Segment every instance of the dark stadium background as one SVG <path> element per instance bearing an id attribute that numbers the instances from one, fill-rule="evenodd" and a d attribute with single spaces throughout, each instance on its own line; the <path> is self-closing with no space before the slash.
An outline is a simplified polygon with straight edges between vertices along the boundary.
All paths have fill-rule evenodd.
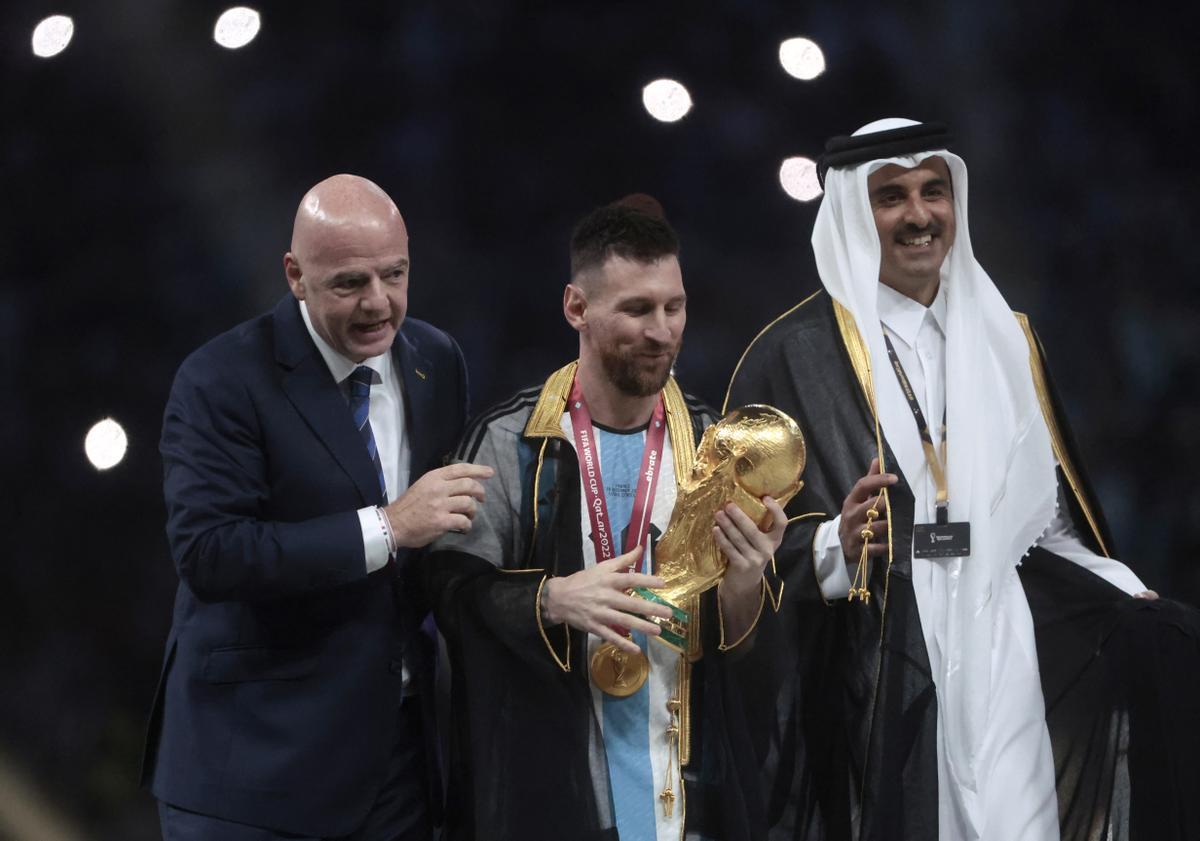
<path id="1" fill-rule="evenodd" d="M 0 11 L 0 258 L 1 471 L 6 529 L 0 576 L 0 838 L 150 839 L 157 836 L 152 798 L 136 789 L 143 726 L 155 685 L 176 582 L 164 536 L 157 435 L 172 374 L 186 354 L 213 335 L 267 308 L 286 291 L 281 264 L 295 207 L 305 188 L 326 175 L 345 170 L 373 178 L 394 196 L 410 225 L 413 266 L 410 312 L 449 330 L 465 348 L 477 410 L 540 378 L 572 356 L 575 341 L 559 312 L 570 224 L 590 208 L 636 190 L 658 196 L 681 234 L 690 319 L 677 373 L 688 388 L 718 406 L 739 352 L 764 323 L 818 286 L 808 241 L 817 206 L 788 198 L 777 178 L 784 157 L 819 154 L 824 139 L 885 115 L 948 121 L 970 169 L 971 234 L 978 256 L 1014 307 L 1032 315 L 1117 539 L 1118 552 L 1160 593 L 1200 603 L 1200 340 L 1199 182 L 1194 148 L 1200 99 L 1197 53 L 1186 20 L 1152 4 L 888 2 L 635 2 L 522 4 L 479 2 L 262 2 L 262 33 L 245 49 L 229 51 L 212 42 L 213 22 L 226 5 L 205 0 L 7 0 Z M 89 465 L 81 444 L 90 425 L 111 415 L 130 437 L 125 461 L 103 473 Z M 641 87 L 660 76 L 685 83 L 696 106 L 678 123 L 655 122 L 641 105 Z M 822 46 L 829 69 L 811 83 L 785 75 L 776 56 L 780 40 L 803 34 Z M 53 12 L 73 16 L 76 36 L 62 55 L 41 60 L 29 50 L 32 27 Z"/>

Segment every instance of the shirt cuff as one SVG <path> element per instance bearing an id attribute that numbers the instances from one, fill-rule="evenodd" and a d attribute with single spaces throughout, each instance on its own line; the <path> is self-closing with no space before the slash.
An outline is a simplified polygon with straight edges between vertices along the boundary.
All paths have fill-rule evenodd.
<path id="1" fill-rule="evenodd" d="M 813 556 L 814 570 L 821 593 L 826 600 L 842 599 L 849 595 L 851 584 L 849 569 L 845 560 L 838 533 L 840 522 L 840 515 L 832 520 L 821 523 L 816 530 L 813 541 Z"/>
<path id="2" fill-rule="evenodd" d="M 383 568 L 387 563 L 389 559 L 387 536 L 380 524 L 376 506 L 371 506 L 357 510 L 362 532 L 366 570 L 368 574 Z"/>

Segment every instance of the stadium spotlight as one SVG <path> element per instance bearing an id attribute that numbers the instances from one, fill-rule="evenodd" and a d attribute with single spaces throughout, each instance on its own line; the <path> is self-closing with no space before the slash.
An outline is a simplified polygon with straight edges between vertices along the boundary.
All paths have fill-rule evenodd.
<path id="1" fill-rule="evenodd" d="M 789 157 L 783 161 L 779 171 L 780 184 L 787 195 L 798 201 L 805 202 L 810 201 L 820 196 L 823 192 L 818 177 L 816 163 L 807 157 Z"/>
<path id="2" fill-rule="evenodd" d="M 126 434 L 122 426 L 112 418 L 105 418 L 92 426 L 85 438 L 84 447 L 87 458 L 96 469 L 102 471 L 113 467 L 122 461 L 126 452 L 128 443 Z"/>
<path id="3" fill-rule="evenodd" d="M 826 67 L 824 55 L 819 46 L 813 41 L 806 38 L 799 37 L 788 39 L 782 42 L 779 49 L 779 60 L 785 71 L 795 78 L 808 81 L 816 78 L 823 73 Z"/>
<path id="4" fill-rule="evenodd" d="M 42 58 L 47 58 L 55 56 L 64 51 L 69 44 L 73 36 L 74 26 L 72 18 L 64 15 L 54 15 L 41 20 L 34 29 L 32 36 L 32 50 L 35 55 Z"/>
<path id="5" fill-rule="evenodd" d="M 663 122 L 677 122 L 691 110 L 693 102 L 687 89 L 679 82 L 669 79 L 658 79 L 643 87 L 642 98 L 645 108 L 652 117 Z"/>
<path id="6" fill-rule="evenodd" d="M 257 36 L 261 27 L 261 18 L 259 12 L 249 7 L 239 6 L 228 9 L 219 16 L 214 27 L 213 38 L 217 44 L 228 49 L 236 49 L 246 46 Z"/>

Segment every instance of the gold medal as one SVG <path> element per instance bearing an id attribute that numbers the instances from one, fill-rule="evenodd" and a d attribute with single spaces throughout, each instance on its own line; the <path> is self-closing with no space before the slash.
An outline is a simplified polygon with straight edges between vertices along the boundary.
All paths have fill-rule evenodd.
<path id="1" fill-rule="evenodd" d="M 649 671 L 649 662 L 645 652 L 630 653 L 606 641 L 597 648 L 591 659 L 590 668 L 592 678 L 597 687 L 606 694 L 616 697 L 627 697 L 637 692 L 646 681 Z"/>

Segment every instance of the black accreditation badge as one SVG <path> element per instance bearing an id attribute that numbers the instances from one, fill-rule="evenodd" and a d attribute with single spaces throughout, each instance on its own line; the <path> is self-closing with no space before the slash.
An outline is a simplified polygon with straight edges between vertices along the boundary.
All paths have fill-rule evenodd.
<path id="1" fill-rule="evenodd" d="M 913 536 L 913 556 L 917 558 L 932 558 L 965 557 L 970 556 L 970 522 L 947 522 L 931 524 L 915 524 Z"/>
<path id="2" fill-rule="evenodd" d="M 890 339 L 885 332 L 884 339 L 893 369 L 915 420 L 928 466 L 936 488 L 935 506 L 936 510 L 936 522 L 932 524 L 914 524 L 913 558 L 933 558 L 966 557 L 970 555 L 970 522 L 949 522 L 949 498 L 945 466 L 947 438 L 946 432 L 945 407 L 943 413 L 940 457 L 934 446 L 925 418 L 906 373 Z"/>

